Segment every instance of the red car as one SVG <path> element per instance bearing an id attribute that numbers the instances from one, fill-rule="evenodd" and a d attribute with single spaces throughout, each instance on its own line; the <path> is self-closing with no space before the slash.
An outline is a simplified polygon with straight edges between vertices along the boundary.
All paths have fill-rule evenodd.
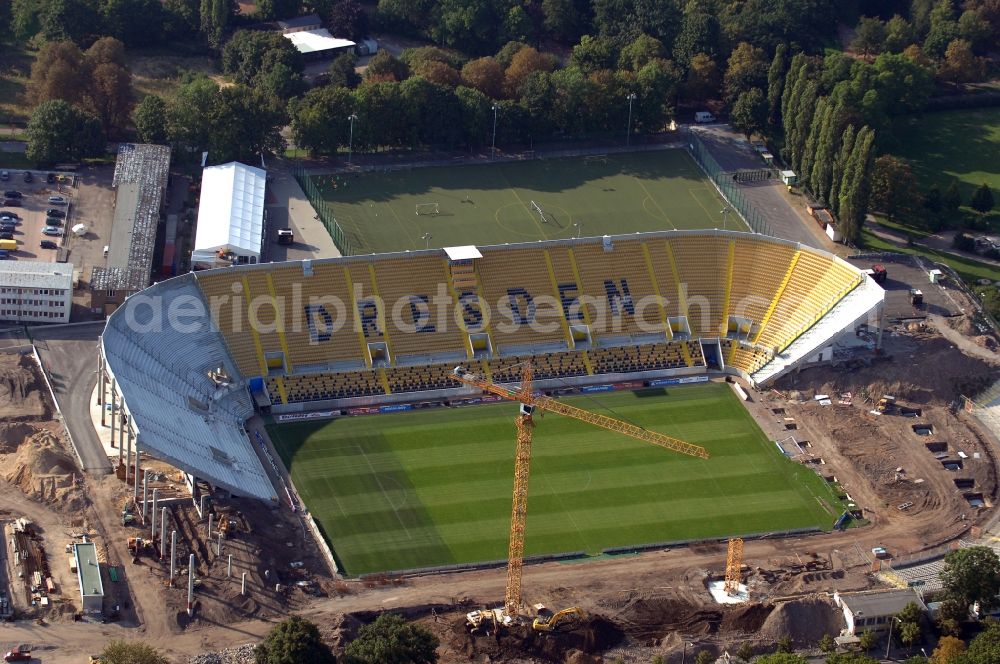
<path id="1" fill-rule="evenodd" d="M 30 651 L 22 651 L 18 649 L 15 649 L 8 651 L 4 657 L 4 661 L 7 662 L 32 661 L 32 657 Z"/>

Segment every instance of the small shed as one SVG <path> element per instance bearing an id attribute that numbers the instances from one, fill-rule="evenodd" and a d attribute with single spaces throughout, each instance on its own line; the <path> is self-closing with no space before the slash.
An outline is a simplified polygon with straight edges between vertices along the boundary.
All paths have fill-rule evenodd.
<path id="1" fill-rule="evenodd" d="M 914 590 L 893 590 L 888 591 L 847 595 L 834 594 L 834 602 L 842 608 L 845 619 L 848 634 L 855 635 L 864 630 L 879 631 L 888 630 L 891 620 L 910 603 L 916 604 L 923 612 L 928 608 Z"/>
<path id="2" fill-rule="evenodd" d="M 794 171 L 790 170 L 781 170 L 780 175 L 781 179 L 784 184 L 790 186 L 797 184 L 797 175 Z"/>
<path id="3" fill-rule="evenodd" d="M 322 22 L 320 18 L 317 14 L 307 14 L 307 15 L 286 19 L 276 21 L 278 27 L 283 34 L 288 34 L 301 31 L 315 30 L 322 28 Z"/>
<path id="4" fill-rule="evenodd" d="M 76 564 L 78 581 L 81 595 L 83 613 L 102 613 L 104 593 L 99 563 L 95 544 L 91 542 L 74 544 L 74 556 Z"/>

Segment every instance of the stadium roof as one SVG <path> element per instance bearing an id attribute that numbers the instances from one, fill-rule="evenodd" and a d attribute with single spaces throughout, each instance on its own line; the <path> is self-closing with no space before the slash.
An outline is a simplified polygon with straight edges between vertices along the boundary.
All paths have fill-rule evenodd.
<path id="1" fill-rule="evenodd" d="M 73 264 L 50 263 L 29 261 L 0 261 L 0 283 L 6 286 L 28 287 L 35 288 L 72 288 Z"/>
<path id="2" fill-rule="evenodd" d="M 356 42 L 346 39 L 334 38 L 326 28 L 298 31 L 282 35 L 291 41 L 300 53 L 305 54 L 343 48 L 354 47 Z"/>
<path id="3" fill-rule="evenodd" d="M 91 289 L 138 291 L 148 285 L 152 267 L 160 208 L 169 177 L 170 147 L 158 145 L 125 143 L 120 145 L 112 183 L 117 189 L 113 222 L 107 267 L 94 267 L 91 279 Z"/>
<path id="4" fill-rule="evenodd" d="M 194 252 L 207 251 L 228 247 L 259 256 L 262 243 L 266 171 L 233 161 L 227 164 L 205 168 L 203 173 Z"/>
<path id="5" fill-rule="evenodd" d="M 473 245 L 465 245 L 467 246 L 449 247 L 445 247 L 444 250 L 450 260 L 466 260 L 482 258 L 481 252 Z"/>

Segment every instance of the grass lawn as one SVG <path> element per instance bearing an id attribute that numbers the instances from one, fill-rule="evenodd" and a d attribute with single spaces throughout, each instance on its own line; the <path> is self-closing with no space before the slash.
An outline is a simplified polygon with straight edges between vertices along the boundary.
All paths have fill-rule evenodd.
<path id="1" fill-rule="evenodd" d="M 203 55 L 182 55 L 167 53 L 153 53 L 144 50 L 139 54 L 128 53 L 128 63 L 133 75 L 132 81 L 137 103 L 150 94 L 155 94 L 169 101 L 176 95 L 177 90 L 189 74 L 204 74 L 220 83 L 225 84 L 212 59 Z"/>
<path id="2" fill-rule="evenodd" d="M 313 176 L 313 181 L 348 237 L 354 254 L 425 248 L 424 234 L 431 233 L 430 246 L 478 245 L 574 237 L 580 229 L 585 236 L 655 230 L 713 228 L 722 226 L 722 200 L 689 155 L 681 149 L 614 155 L 602 160 L 583 158 L 550 159 L 485 165 L 423 168 L 391 173 L 367 173 L 356 176 Z M 416 214 L 416 204 L 438 203 L 439 215 Z M 543 222 L 531 202 L 540 205 L 547 219 Z M 729 214 L 729 228 L 742 223 Z"/>
<path id="3" fill-rule="evenodd" d="M 830 528 L 841 511 L 831 490 L 817 474 L 785 458 L 765 436 L 726 384 L 716 383 L 634 393 L 624 392 L 567 399 L 583 408 L 612 410 L 616 416 L 706 447 L 713 457 L 708 460 L 686 457 L 558 415 L 536 418 L 525 555 L 580 551 L 596 554 L 609 547 L 810 527 Z M 515 404 L 495 404 L 272 426 L 269 433 L 308 508 L 319 523 L 342 566 L 349 575 L 506 558 L 513 470 Z"/>
<path id="4" fill-rule="evenodd" d="M 943 193 L 953 181 L 958 182 L 964 200 L 967 204 L 974 189 L 985 182 L 992 188 L 994 199 L 1000 202 L 1000 160 L 996 159 L 1000 151 L 1000 107 L 927 113 L 920 116 L 907 116 L 897 120 L 896 129 L 899 139 L 899 146 L 894 153 L 909 160 L 920 183 L 924 188 L 937 183 Z"/>
<path id="5" fill-rule="evenodd" d="M 1000 281 L 1000 268 L 958 255 L 942 252 L 922 246 L 905 246 L 888 242 L 871 233 L 867 228 L 862 228 L 861 242 L 865 248 L 877 251 L 897 252 L 923 256 L 933 261 L 946 264 L 953 268 L 966 282 L 974 282 L 983 277 L 995 281 Z M 900 230 L 910 231 L 901 226 Z M 920 237 L 914 238 L 919 243 Z"/>
<path id="6" fill-rule="evenodd" d="M 0 46 L 0 123 L 15 123 L 22 124 L 28 121 L 30 114 L 30 109 L 24 97 L 30 76 L 31 68 L 36 56 L 36 52 L 26 49 L 23 45 L 3 42 Z"/>

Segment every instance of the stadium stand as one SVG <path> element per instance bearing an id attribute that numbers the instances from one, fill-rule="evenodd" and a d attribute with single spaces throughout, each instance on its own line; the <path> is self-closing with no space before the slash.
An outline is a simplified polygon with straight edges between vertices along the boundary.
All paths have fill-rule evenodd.
<path id="1" fill-rule="evenodd" d="M 108 372 L 118 384 L 125 399 L 125 409 L 137 432 L 139 447 L 184 471 L 206 479 L 238 495 L 267 499 L 275 497 L 275 492 L 243 429 L 243 423 L 254 414 L 248 391 L 221 337 L 206 317 L 196 320 L 185 319 L 183 326 L 172 325 L 165 314 L 177 307 L 205 306 L 193 275 L 188 274 L 154 286 L 156 298 L 132 296 L 109 318 L 101 339 L 101 348 Z M 208 373 L 221 367 L 232 380 L 227 384 L 216 383 Z"/>
<path id="2" fill-rule="evenodd" d="M 853 330 L 881 307 L 885 291 L 859 271 L 827 253 L 765 236 L 723 231 L 674 231 L 462 249 L 460 260 L 437 250 L 272 264 L 251 264 L 193 273 L 159 283 L 131 297 L 108 318 L 101 344 L 104 371 L 117 382 L 141 449 L 193 475 L 239 495 L 273 499 L 276 493 L 243 427 L 257 404 L 281 412 L 469 396 L 469 389 L 450 378 L 456 364 L 471 365 L 497 383 L 517 383 L 524 362 L 532 363 L 538 389 L 553 390 L 603 382 L 691 376 L 722 368 L 760 385 L 831 348 L 834 339 Z M 183 320 L 174 322 L 168 314 L 175 305 L 183 309 Z"/>

